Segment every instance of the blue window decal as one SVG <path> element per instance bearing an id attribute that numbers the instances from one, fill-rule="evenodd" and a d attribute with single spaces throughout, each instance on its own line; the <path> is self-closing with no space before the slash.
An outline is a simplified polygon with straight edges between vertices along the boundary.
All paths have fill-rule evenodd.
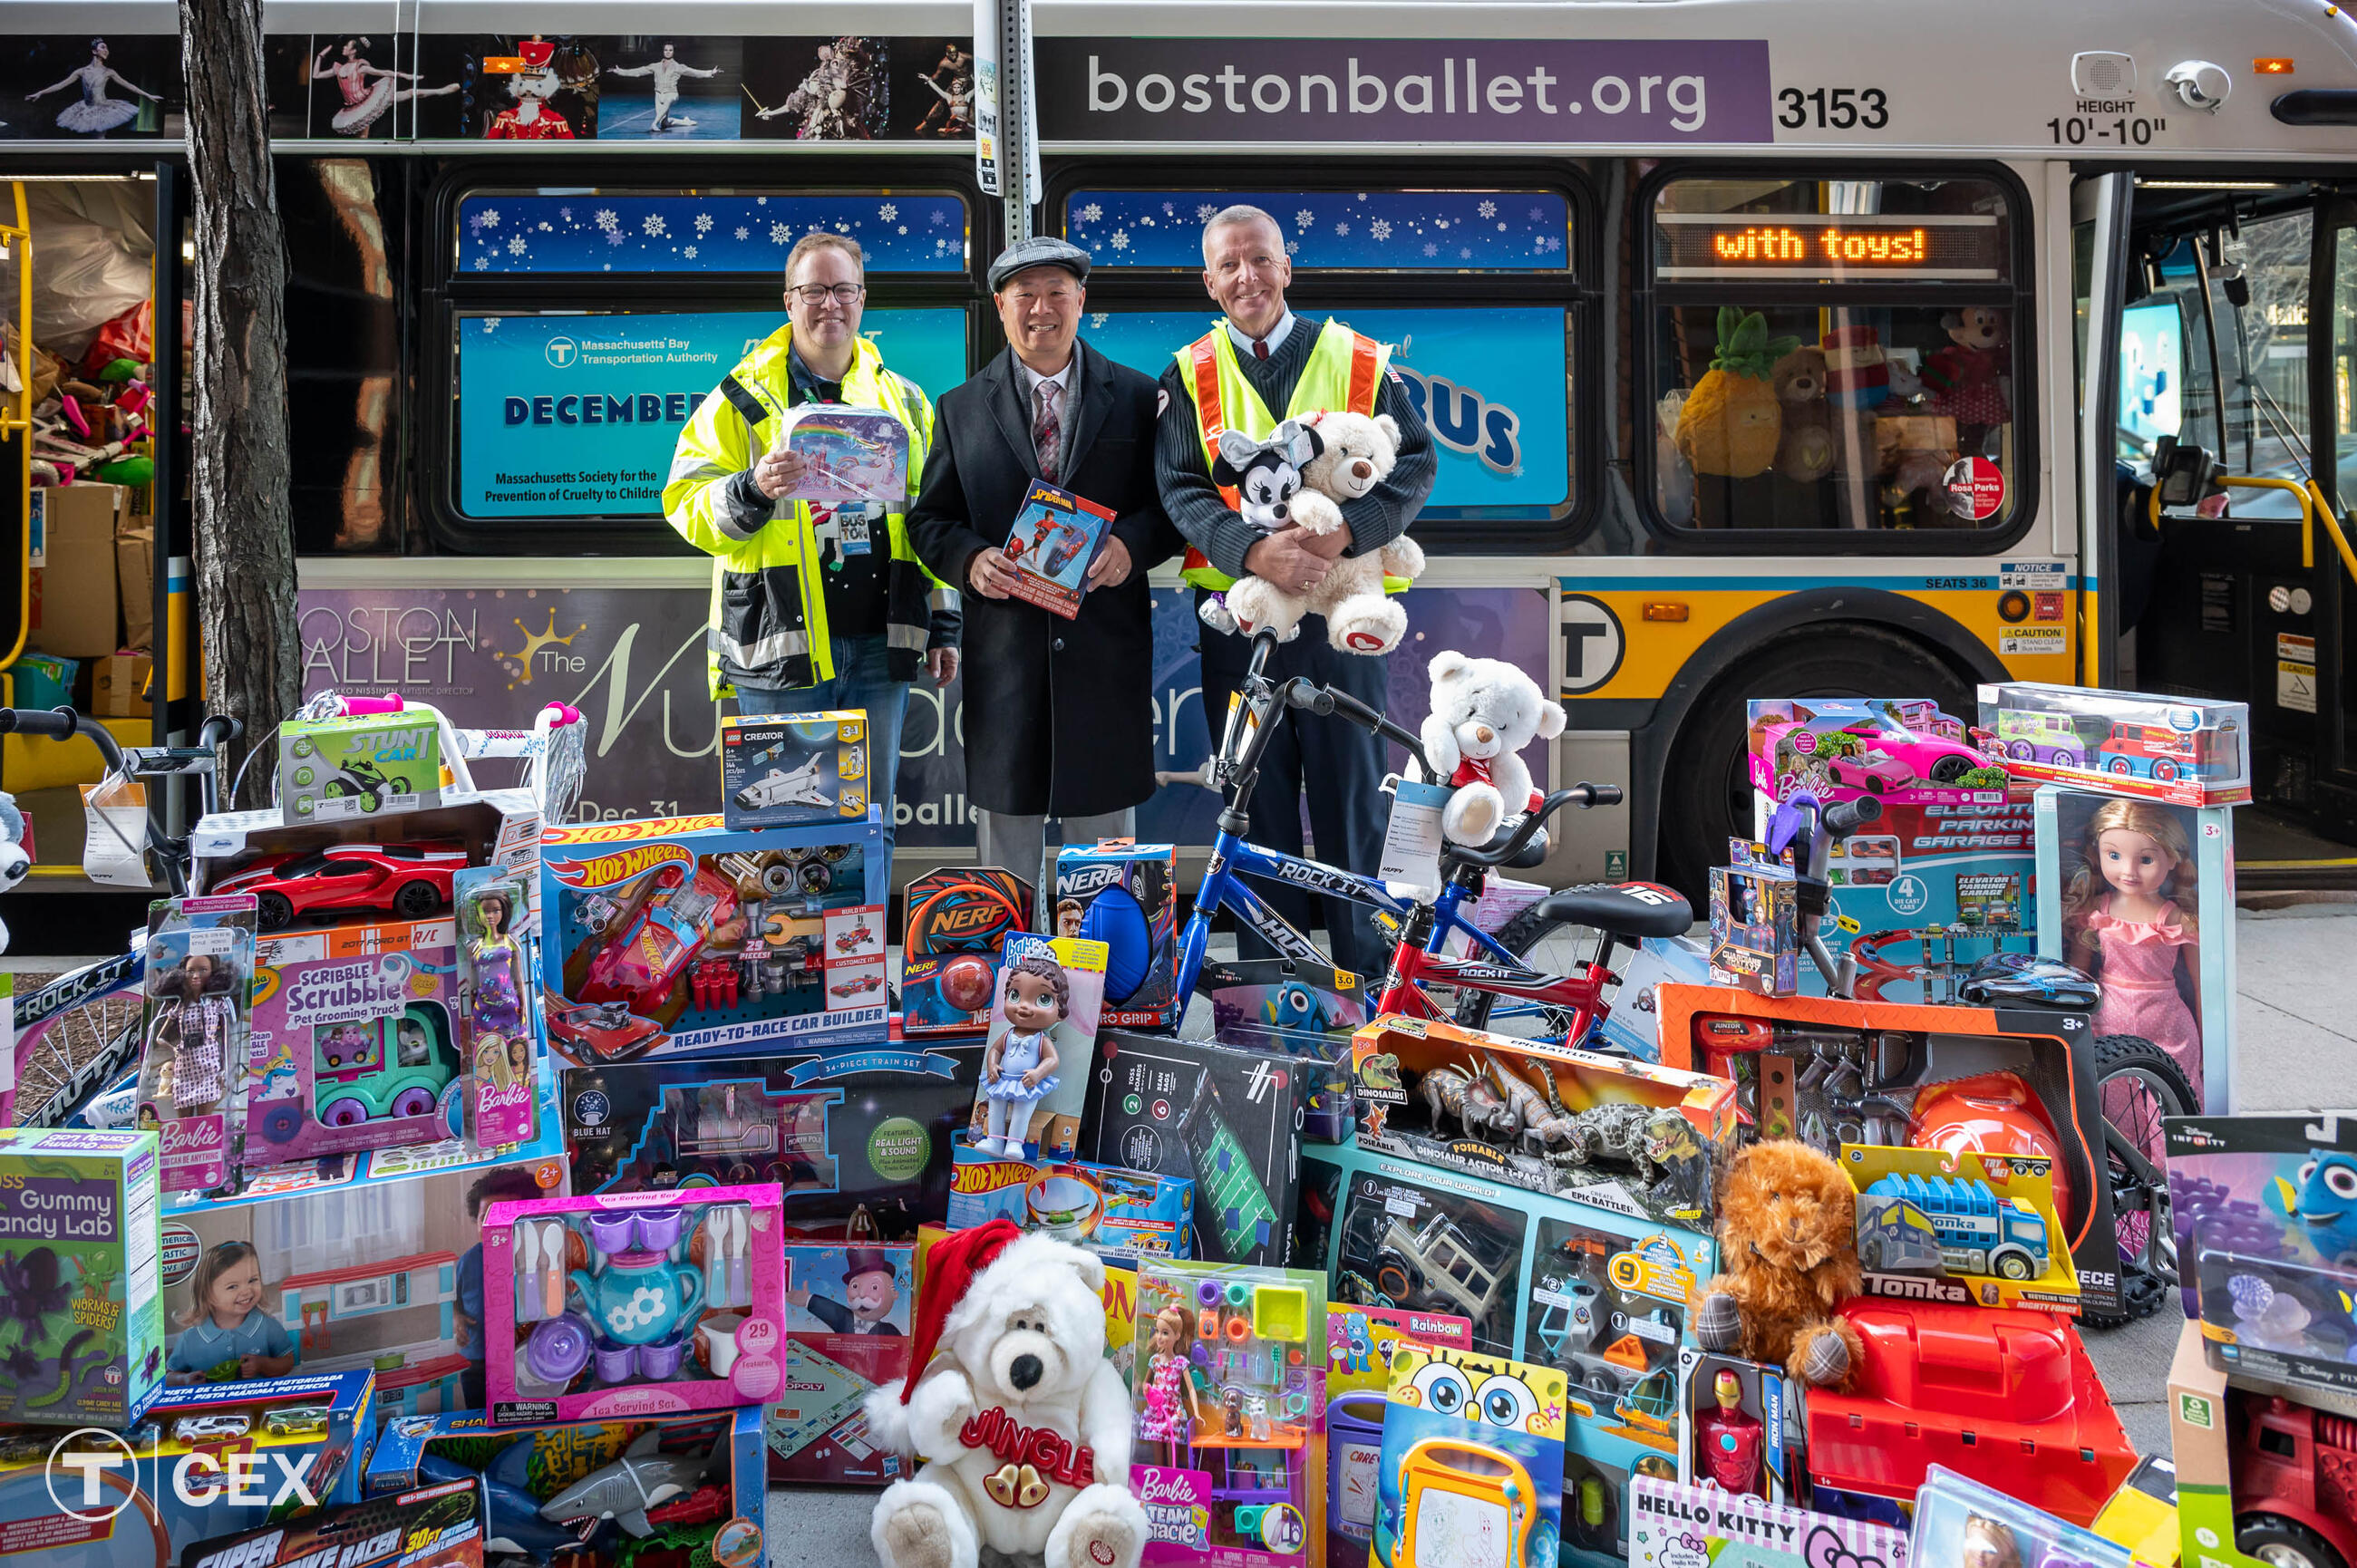
<path id="1" fill-rule="evenodd" d="M 1314 192 L 1090 190 L 1075 191 L 1066 201 L 1065 233 L 1103 266 L 1200 269 L 1201 227 L 1217 210 L 1239 203 L 1260 207 L 1277 220 L 1295 267 L 1428 271 L 1564 272 L 1569 269 L 1571 209 L 1566 196 L 1547 190 Z"/>
<path id="2" fill-rule="evenodd" d="M 1352 308 L 1340 314 L 1357 330 L 1394 345 L 1392 362 L 1439 449 L 1437 478 L 1427 510 L 1499 521 L 1549 519 L 1570 500 L 1569 356 L 1565 311 L 1553 307 L 1426 308 Z M 1150 375 L 1159 376 L 1178 350 L 1201 335 L 1217 319 L 1207 311 L 1095 312 L 1084 318 L 1082 330 L 1092 347 Z M 1323 313 L 1304 309 L 1302 325 L 1321 322 Z"/>
<path id="3" fill-rule="evenodd" d="M 860 243 L 871 273 L 959 274 L 967 267 L 968 221 L 963 201 L 952 193 L 913 191 L 808 196 L 685 193 L 633 195 L 592 191 L 549 194 L 483 191 L 462 197 L 458 212 L 458 266 L 463 274 L 779 273 L 792 244 L 809 232 L 842 233 Z"/>

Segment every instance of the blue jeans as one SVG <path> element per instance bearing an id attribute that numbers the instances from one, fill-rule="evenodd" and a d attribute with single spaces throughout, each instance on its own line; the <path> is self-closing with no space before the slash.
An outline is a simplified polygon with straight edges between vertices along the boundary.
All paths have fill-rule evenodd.
<path id="1" fill-rule="evenodd" d="M 810 686 L 779 691 L 737 689 L 737 712 L 745 717 L 856 709 L 865 710 L 868 720 L 871 798 L 881 809 L 885 844 L 889 848 L 894 839 L 894 793 L 900 756 L 900 737 L 910 683 L 888 679 L 888 639 L 881 633 L 871 637 L 833 639 L 831 648 L 835 673 L 833 679 Z"/>

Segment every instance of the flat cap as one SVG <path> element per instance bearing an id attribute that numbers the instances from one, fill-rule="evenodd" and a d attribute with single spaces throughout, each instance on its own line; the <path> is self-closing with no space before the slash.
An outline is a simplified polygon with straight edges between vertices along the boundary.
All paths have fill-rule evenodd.
<path id="1" fill-rule="evenodd" d="M 1092 261 L 1087 252 L 1062 239 L 1050 236 L 1035 236 L 1022 240 L 1006 249 L 993 262 L 986 275 L 990 292 L 998 293 L 1014 275 L 1036 266 L 1049 265 L 1063 268 L 1079 280 L 1085 281 Z"/>

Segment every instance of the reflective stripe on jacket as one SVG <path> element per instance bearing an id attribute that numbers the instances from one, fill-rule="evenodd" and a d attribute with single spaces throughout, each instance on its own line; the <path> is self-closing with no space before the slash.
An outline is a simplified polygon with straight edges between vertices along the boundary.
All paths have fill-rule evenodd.
<path id="1" fill-rule="evenodd" d="M 1240 368 L 1231 334 L 1223 323 L 1176 354 L 1182 373 L 1191 390 L 1207 465 L 1215 463 L 1220 435 L 1232 428 L 1256 440 L 1265 439 L 1278 424 Z M 1285 417 L 1297 419 L 1315 412 L 1350 412 L 1372 417 L 1390 348 L 1329 318 L 1323 325 L 1288 403 Z M 1199 588 L 1223 590 L 1235 580 L 1218 570 L 1200 550 L 1189 546 L 1183 561 L 1181 579 Z M 1232 487 L 1221 487 L 1222 495 L 1231 508 L 1239 508 L 1239 497 Z M 1386 592 L 1404 592 L 1406 580 L 1385 578 Z"/>
<path id="2" fill-rule="evenodd" d="M 775 503 L 768 519 L 742 519 L 732 505 L 729 483 L 770 449 L 789 404 L 791 324 L 757 345 L 700 404 L 679 438 L 663 498 L 666 518 L 676 532 L 715 559 L 707 660 L 713 694 L 724 695 L 740 682 L 756 689 L 780 690 L 810 686 L 834 677 L 819 547 L 809 502 Z M 919 561 L 905 533 L 904 505 L 886 517 L 888 545 L 887 626 L 891 679 L 914 680 L 927 648 L 930 591 L 941 585 Z M 846 404 L 886 410 L 909 432 L 907 496 L 915 496 L 932 433 L 933 409 L 916 383 L 886 369 L 874 345 L 862 338 L 841 385 Z"/>

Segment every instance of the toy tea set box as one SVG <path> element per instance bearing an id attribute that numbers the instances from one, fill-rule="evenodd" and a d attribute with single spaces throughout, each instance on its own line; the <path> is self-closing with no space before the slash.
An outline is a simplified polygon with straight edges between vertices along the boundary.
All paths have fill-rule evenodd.
<path id="1" fill-rule="evenodd" d="M 1028 880 L 999 867 L 961 867 L 927 873 L 909 885 L 904 897 L 904 962 L 900 979 L 902 1036 L 985 1035 L 996 1002 L 997 966 L 1006 938 L 1029 929 L 1034 892 Z"/>
<path id="2" fill-rule="evenodd" d="M 396 712 L 320 719 L 289 719 L 281 726 L 278 800 L 285 822 L 293 822 L 339 821 L 430 809 L 442 805 L 443 769 L 439 725 L 431 715 Z"/>
<path id="3" fill-rule="evenodd" d="M 2294 1115 L 2169 1118 L 2164 1122 L 2171 1206 L 2186 1316 L 2199 1326 L 2204 1354 L 2220 1371 L 2357 1396 L 2357 1351 L 2347 1334 L 2351 1300 L 2357 1297 L 2357 1112 L 2320 1112 Z"/>
<path id="4" fill-rule="evenodd" d="M 1739 1491 L 1640 1476 L 1630 1486 L 1634 1519 L 1631 1543 L 1630 1568 L 1910 1568 L 1910 1543 L 1905 1532 L 1884 1526 L 1811 1511 Z"/>
<path id="5" fill-rule="evenodd" d="M 0 1281 L 16 1335 L 4 1395 L 0 1393 L 0 1422 L 121 1431 L 134 1424 L 164 1387 L 164 1314 L 156 1246 L 159 1205 L 157 1138 L 151 1133 L 20 1128 L 0 1133 Z"/>
<path id="6" fill-rule="evenodd" d="M 1737 1124 L 1733 1087 L 1723 1081 L 1674 1069 L 1471 1030 L 1452 1024 L 1386 1015 L 1358 1031 L 1352 1045 L 1353 1091 L 1360 1107 L 1358 1146 L 1639 1217 L 1690 1226 L 1706 1221 L 1714 1165 L 1733 1145 Z"/>
<path id="7" fill-rule="evenodd" d="M 605 1065 L 647 1058 L 703 1058 L 882 1043 L 888 1032 L 883 932 L 889 854 L 873 803 L 861 822 L 732 832 L 712 817 L 612 822 L 553 828 L 543 837 L 541 875 L 544 1013 L 551 1050 L 576 1066 Z"/>
<path id="8" fill-rule="evenodd" d="M 1857 1192 L 1856 1231 L 1857 1256 L 1870 1280 L 1869 1294 L 1904 1295 L 1907 1281 L 1946 1280 L 1963 1287 L 1979 1305 L 2076 1314 L 2081 1295 L 2078 1273 L 2054 1200 L 2051 1161 L 1964 1151 L 1844 1144 L 1838 1161 Z"/>
<path id="9" fill-rule="evenodd" d="M 498 1425 L 672 1414 L 769 1402 L 781 1388 L 786 1321 L 779 1192 L 772 1185 L 496 1203 L 483 1216 L 483 1265 L 490 1420 Z"/>
<path id="10" fill-rule="evenodd" d="M 867 719 L 863 710 L 773 716 L 727 715 L 719 722 L 724 825 L 731 831 L 861 820 L 866 818 L 870 792 Z"/>

